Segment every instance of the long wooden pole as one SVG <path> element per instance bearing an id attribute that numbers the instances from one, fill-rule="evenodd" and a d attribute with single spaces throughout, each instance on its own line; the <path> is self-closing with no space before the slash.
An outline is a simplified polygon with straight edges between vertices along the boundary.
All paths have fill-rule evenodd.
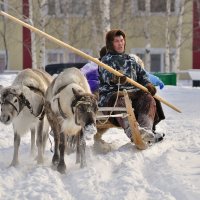
<path id="1" fill-rule="evenodd" d="M 38 34 L 47 38 L 57 44 L 61 46 L 69 49 L 73 52 L 86 59 L 94 62 L 98 65 L 117 76 L 122 76 L 124 75 L 115 70 L 111 67 L 99 61 L 98 59 L 91 56 L 69 45 L 44 32 L 22 21 L 2 11 L 0 11 L 0 14 L 21 25 L 29 29 Z M 161 102 L 178 112 L 181 113 L 181 111 L 177 108 L 162 98 L 157 95 L 154 95 L 154 98 L 158 99 Z M 135 81 L 127 77 L 127 82 L 146 92 L 148 92 L 147 88 L 143 86 Z"/>

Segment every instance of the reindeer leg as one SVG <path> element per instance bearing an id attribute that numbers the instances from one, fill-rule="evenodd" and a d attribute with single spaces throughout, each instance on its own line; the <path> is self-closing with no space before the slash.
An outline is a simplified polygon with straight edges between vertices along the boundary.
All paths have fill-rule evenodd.
<path id="1" fill-rule="evenodd" d="M 35 152 L 35 145 L 36 147 L 35 142 L 35 128 L 34 128 L 32 129 L 31 130 L 31 155 L 34 156 Z"/>
<path id="2" fill-rule="evenodd" d="M 65 145 L 65 137 L 64 132 L 61 132 L 60 137 L 60 142 L 59 146 L 60 154 L 60 159 L 57 169 L 60 173 L 64 174 L 66 169 L 66 167 L 64 159 Z"/>
<path id="3" fill-rule="evenodd" d="M 13 159 L 10 165 L 11 166 L 17 166 L 19 164 L 18 155 L 19 147 L 21 139 L 20 135 L 16 134 L 18 133 L 16 131 L 14 134 L 14 150 Z"/>
<path id="4" fill-rule="evenodd" d="M 43 137 L 42 135 L 43 139 L 43 144 L 42 145 L 43 153 L 44 155 L 47 140 L 49 136 L 49 125 L 46 117 L 44 117 L 44 122 L 43 133 Z"/>
<path id="5" fill-rule="evenodd" d="M 58 148 L 59 150 L 60 136 L 60 127 L 59 122 L 56 115 L 51 108 L 51 106 L 50 102 L 46 101 L 45 104 L 45 112 L 47 116 L 47 118 L 52 129 L 54 134 L 54 144 L 55 142 L 54 149 L 54 154 L 52 159 L 52 163 L 53 165 L 57 165 L 59 162 L 59 152 Z"/>
<path id="6" fill-rule="evenodd" d="M 84 138 L 82 130 L 81 129 L 80 138 L 80 154 L 81 160 L 80 167 L 82 168 L 86 166 L 87 165 L 86 162 L 86 157 L 85 153 L 86 145 L 85 138 Z"/>
<path id="7" fill-rule="evenodd" d="M 43 142 L 42 146 L 43 156 L 45 151 L 46 145 L 46 144 L 48 137 L 48 131 L 45 131 L 43 134 Z"/>
<path id="8" fill-rule="evenodd" d="M 60 139 L 60 134 L 57 132 L 53 131 L 54 133 L 54 154 L 52 160 L 53 165 L 57 165 L 58 164 L 60 159 L 59 155 L 59 151 Z"/>
<path id="9" fill-rule="evenodd" d="M 80 163 L 80 133 L 79 132 L 77 136 L 77 140 L 76 153 L 76 164 Z"/>
<path id="10" fill-rule="evenodd" d="M 38 150 L 37 163 L 39 164 L 43 163 L 44 159 L 43 161 L 43 136 L 42 136 L 43 134 L 44 120 L 40 120 L 42 121 L 39 121 L 37 128 L 37 142 L 36 140 Z"/>

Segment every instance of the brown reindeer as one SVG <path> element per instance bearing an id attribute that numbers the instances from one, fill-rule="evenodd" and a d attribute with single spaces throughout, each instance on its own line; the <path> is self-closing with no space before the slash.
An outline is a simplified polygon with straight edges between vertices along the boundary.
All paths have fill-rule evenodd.
<path id="1" fill-rule="evenodd" d="M 86 135 L 96 133 L 96 123 L 97 101 L 95 95 L 92 95 L 88 84 L 86 79 L 78 69 L 74 68 L 69 68 L 57 76 L 48 89 L 46 95 L 46 104 L 45 108 L 48 119 L 54 133 L 55 149 L 52 161 L 54 165 L 58 164 L 57 169 L 60 173 L 64 173 L 66 169 L 64 158 L 64 154 L 66 146 L 65 141 L 66 136 L 71 137 L 75 136 L 78 137 L 77 144 L 77 162 L 81 161 L 81 167 L 86 166 L 85 149 L 86 143 L 84 138 Z"/>

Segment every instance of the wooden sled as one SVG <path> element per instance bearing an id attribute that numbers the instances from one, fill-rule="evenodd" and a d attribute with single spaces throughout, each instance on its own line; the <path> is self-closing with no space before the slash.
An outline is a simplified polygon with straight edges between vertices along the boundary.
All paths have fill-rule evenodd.
<path id="1" fill-rule="evenodd" d="M 141 150 L 147 149 L 148 147 L 148 146 L 142 139 L 141 135 L 139 131 L 138 125 L 132 106 L 131 101 L 126 90 L 124 90 L 123 93 L 124 94 L 125 102 L 126 107 L 105 107 L 99 108 L 99 111 L 118 111 L 122 112 L 121 114 L 109 115 L 97 115 L 97 125 L 97 129 L 107 129 L 115 127 L 117 127 L 109 121 L 108 121 L 105 123 L 100 123 L 98 120 L 99 119 L 111 117 L 128 117 L 129 125 L 131 129 L 132 134 L 132 138 L 136 147 Z"/>

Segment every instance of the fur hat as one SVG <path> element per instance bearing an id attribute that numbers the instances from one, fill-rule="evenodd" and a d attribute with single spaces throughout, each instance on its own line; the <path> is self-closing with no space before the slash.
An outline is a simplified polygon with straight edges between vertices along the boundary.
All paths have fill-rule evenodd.
<path id="1" fill-rule="evenodd" d="M 120 36 L 122 35 L 125 41 L 125 46 L 126 44 L 126 37 L 124 32 L 118 29 L 114 29 L 109 31 L 108 31 L 106 35 L 106 47 L 108 52 L 113 52 L 115 51 L 113 47 L 113 43 L 115 35 L 116 36 Z"/>

